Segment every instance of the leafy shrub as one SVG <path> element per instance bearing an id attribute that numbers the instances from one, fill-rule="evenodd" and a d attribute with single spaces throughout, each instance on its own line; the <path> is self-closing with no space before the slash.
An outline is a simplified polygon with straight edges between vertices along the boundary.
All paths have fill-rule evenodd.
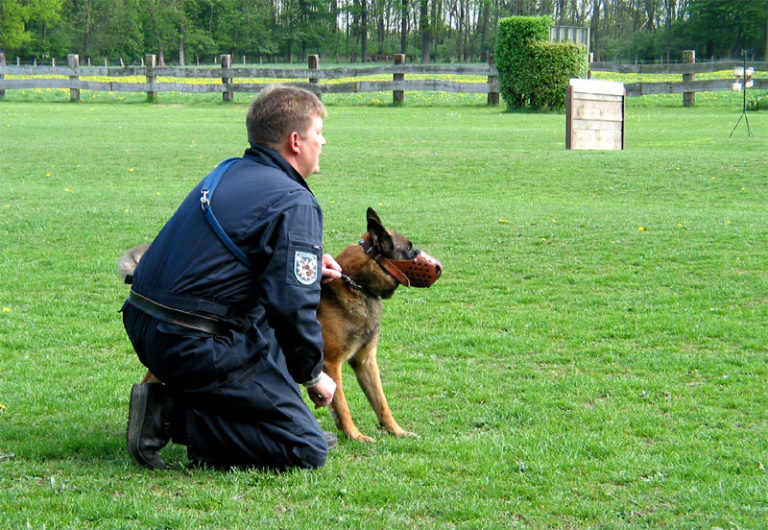
<path id="1" fill-rule="evenodd" d="M 527 69 L 518 73 L 522 87 L 522 93 L 528 96 L 530 106 L 536 109 L 561 109 L 565 107 L 568 83 L 571 78 L 586 77 L 588 68 L 584 46 L 566 42 L 561 43 L 535 42 L 529 47 L 530 59 L 526 65 Z"/>
<path id="2" fill-rule="evenodd" d="M 526 99 L 516 73 L 524 69 L 526 61 L 526 51 L 531 43 L 547 39 L 552 22 L 550 17 L 509 17 L 499 20 L 498 24 L 496 53 L 495 57 L 499 76 L 500 92 L 508 107 L 515 108 L 523 108 L 526 104 Z"/>
<path id="3" fill-rule="evenodd" d="M 565 106 L 568 82 L 571 77 L 585 77 L 588 69 L 586 50 L 583 46 L 570 43 L 552 43 L 548 42 L 550 28 L 552 24 L 550 17 L 510 17 L 499 20 L 496 53 L 496 62 L 499 73 L 500 92 L 509 108 L 522 108 L 528 105 L 536 109 L 561 109 Z"/>
<path id="4" fill-rule="evenodd" d="M 758 97 L 747 101 L 747 110 L 753 111 L 768 110 L 768 95 L 762 97 Z"/>

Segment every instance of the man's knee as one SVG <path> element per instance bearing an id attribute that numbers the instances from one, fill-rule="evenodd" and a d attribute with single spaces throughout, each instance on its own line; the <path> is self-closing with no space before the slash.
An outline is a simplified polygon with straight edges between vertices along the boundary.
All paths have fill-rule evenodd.
<path id="1" fill-rule="evenodd" d="M 296 467 L 300 467 L 310 469 L 315 469 L 324 466 L 326 461 L 329 449 L 323 436 L 323 439 L 311 444 L 298 448 L 294 452 L 297 462 Z"/>

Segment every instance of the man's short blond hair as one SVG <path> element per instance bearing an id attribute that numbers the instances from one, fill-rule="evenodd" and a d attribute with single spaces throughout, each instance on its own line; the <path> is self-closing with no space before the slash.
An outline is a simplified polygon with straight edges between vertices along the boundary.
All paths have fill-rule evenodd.
<path id="1" fill-rule="evenodd" d="M 279 152 L 283 142 L 289 134 L 295 131 L 302 135 L 310 128 L 313 118 L 318 116 L 324 119 L 327 114 L 325 107 L 318 97 L 312 92 L 296 87 L 277 85 L 270 85 L 261 92 L 250 105 L 247 113 L 246 122 L 249 143 L 264 146 Z"/>

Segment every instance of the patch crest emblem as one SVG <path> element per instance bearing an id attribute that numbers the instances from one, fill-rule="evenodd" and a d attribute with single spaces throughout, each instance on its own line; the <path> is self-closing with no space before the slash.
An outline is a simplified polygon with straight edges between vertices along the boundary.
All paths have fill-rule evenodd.
<path id="1" fill-rule="evenodd" d="M 318 260 L 316 255 L 310 252 L 295 251 L 294 262 L 294 273 L 297 280 L 304 285 L 310 285 L 314 283 L 318 276 Z"/>

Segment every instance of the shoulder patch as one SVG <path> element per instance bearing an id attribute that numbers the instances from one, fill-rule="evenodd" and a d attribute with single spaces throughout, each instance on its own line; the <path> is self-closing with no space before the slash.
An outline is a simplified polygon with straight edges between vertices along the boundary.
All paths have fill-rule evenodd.
<path id="1" fill-rule="evenodd" d="M 304 285 L 310 285 L 314 283 L 318 276 L 318 260 L 316 255 L 310 252 L 296 250 L 294 256 L 294 275 L 299 282 Z"/>

